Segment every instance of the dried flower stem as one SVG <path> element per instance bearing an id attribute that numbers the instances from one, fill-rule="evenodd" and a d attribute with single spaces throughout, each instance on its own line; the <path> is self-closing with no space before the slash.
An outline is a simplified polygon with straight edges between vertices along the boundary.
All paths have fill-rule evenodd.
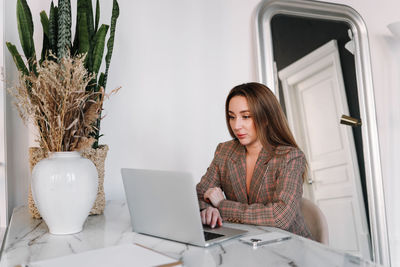
<path id="1" fill-rule="evenodd" d="M 100 113 L 104 97 L 104 91 L 102 87 L 98 92 L 92 91 L 87 91 L 86 88 L 94 88 L 95 86 L 87 86 L 93 80 L 94 75 L 88 73 L 84 65 L 85 55 L 72 56 L 68 55 L 58 60 L 44 60 L 41 65 L 37 65 L 37 76 L 33 73 L 26 75 L 20 73 L 19 81 L 18 85 L 9 90 L 16 100 L 15 103 L 21 117 L 25 122 L 32 121 L 38 129 L 39 135 L 38 140 L 41 147 L 47 151 L 68 151 L 79 150 L 91 146 L 95 140 L 88 135 L 95 130 L 95 123 Z M 56 58 L 52 54 L 51 58 Z"/>

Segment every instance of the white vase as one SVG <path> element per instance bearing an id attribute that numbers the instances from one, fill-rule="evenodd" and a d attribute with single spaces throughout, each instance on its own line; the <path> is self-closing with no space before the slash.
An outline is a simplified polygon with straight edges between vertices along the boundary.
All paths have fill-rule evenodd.
<path id="1" fill-rule="evenodd" d="M 82 231 L 83 225 L 94 203 L 97 194 L 98 178 L 98 174 L 95 165 L 89 160 L 81 156 L 79 152 L 53 152 L 49 157 L 38 162 L 33 169 L 32 174 L 32 193 L 34 200 L 41 215 L 48 227 L 51 234 L 72 234 Z"/>

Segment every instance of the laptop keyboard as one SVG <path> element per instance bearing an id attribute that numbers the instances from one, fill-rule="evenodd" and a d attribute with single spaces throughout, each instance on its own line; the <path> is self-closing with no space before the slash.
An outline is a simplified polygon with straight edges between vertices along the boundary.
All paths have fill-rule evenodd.
<path id="1" fill-rule="evenodd" d="M 218 238 L 223 236 L 225 235 L 213 233 L 212 232 L 208 232 L 204 231 L 204 236 L 206 241 Z"/>

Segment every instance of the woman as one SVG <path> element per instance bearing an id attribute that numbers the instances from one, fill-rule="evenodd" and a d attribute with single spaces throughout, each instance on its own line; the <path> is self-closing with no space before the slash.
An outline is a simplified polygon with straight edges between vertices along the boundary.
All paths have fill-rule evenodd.
<path id="1" fill-rule="evenodd" d="M 311 235 L 305 224 L 300 208 L 303 178 L 306 168 L 306 160 L 304 155 L 297 145 L 289 128 L 285 117 L 279 103 L 273 93 L 264 85 L 257 83 L 248 83 L 234 87 L 230 92 L 226 100 L 225 110 L 228 129 L 234 140 L 219 144 L 216 150 L 214 158 L 206 173 L 196 187 L 200 205 L 202 222 L 213 227 L 222 225 L 222 220 L 239 223 L 271 226 L 283 229 L 311 239 Z"/>

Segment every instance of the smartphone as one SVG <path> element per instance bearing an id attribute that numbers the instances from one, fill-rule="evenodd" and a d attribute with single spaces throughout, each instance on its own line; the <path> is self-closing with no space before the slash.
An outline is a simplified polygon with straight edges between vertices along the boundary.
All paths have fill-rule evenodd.
<path id="1" fill-rule="evenodd" d="M 254 248 L 264 245 L 283 241 L 291 239 L 291 235 L 279 232 L 267 232 L 269 233 L 265 233 L 251 236 L 246 236 L 239 239 L 242 242 L 246 244 L 250 245 Z"/>

